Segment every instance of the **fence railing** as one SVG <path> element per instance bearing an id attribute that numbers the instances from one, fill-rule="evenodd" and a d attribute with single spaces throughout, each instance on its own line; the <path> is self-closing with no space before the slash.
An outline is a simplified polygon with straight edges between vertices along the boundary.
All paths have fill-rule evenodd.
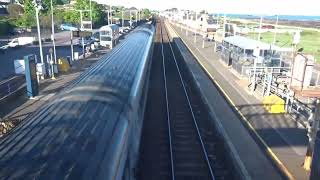
<path id="1" fill-rule="evenodd" d="M 25 77 L 22 75 L 18 75 L 20 76 L 15 76 L 11 78 L 0 82 L 0 100 L 1 100 L 6 97 L 14 93 L 21 87 L 25 84 Z"/>

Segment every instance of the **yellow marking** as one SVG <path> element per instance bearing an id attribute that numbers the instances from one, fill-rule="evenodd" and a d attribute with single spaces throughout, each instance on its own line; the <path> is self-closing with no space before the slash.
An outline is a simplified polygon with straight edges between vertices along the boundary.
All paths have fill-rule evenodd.
<path id="1" fill-rule="evenodd" d="M 292 174 L 281 161 L 267 144 L 257 132 L 251 124 L 247 119 L 237 107 L 235 104 L 224 90 L 220 84 L 216 81 L 212 75 L 200 60 L 198 57 L 192 50 L 184 40 L 179 36 L 180 38 L 187 47 L 189 51 L 193 54 L 194 57 L 196 57 L 197 62 L 200 64 L 210 78 L 218 87 L 222 92 L 229 102 L 234 107 L 246 124 L 250 129 L 256 136 L 263 145 L 267 150 L 267 152 L 277 164 L 281 171 L 286 175 L 288 179 L 293 180 L 295 179 L 293 175 Z M 169 23 L 170 28 L 178 35 L 178 34 L 174 28 L 173 29 Z"/>

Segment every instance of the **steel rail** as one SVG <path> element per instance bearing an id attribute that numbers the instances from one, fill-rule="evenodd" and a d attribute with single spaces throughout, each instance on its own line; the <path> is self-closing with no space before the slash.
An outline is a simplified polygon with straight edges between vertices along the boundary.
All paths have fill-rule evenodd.
<path id="1" fill-rule="evenodd" d="M 170 47 L 171 52 L 173 56 L 174 61 L 178 72 L 181 83 L 183 87 L 184 93 L 188 103 L 188 106 L 191 112 L 193 121 L 196 129 L 197 131 L 198 137 L 201 144 L 202 150 L 204 154 L 205 158 L 205 160 L 209 169 L 211 178 L 213 180 L 215 180 L 214 174 L 212 169 L 208 155 L 203 141 L 201 136 L 197 121 L 196 120 L 193 109 L 191 105 L 190 99 L 186 89 L 185 84 L 182 77 L 174 52 L 170 41 L 170 38 L 167 32 L 165 33 L 169 40 L 168 43 Z M 161 29 L 162 41 L 162 48 L 163 46 L 163 35 L 162 28 Z M 171 155 L 172 153 L 172 145 L 171 147 Z M 160 22 L 161 27 L 162 27 L 162 22 Z M 168 100 L 167 102 L 167 109 L 168 107 Z M 164 61 L 164 55 L 163 57 L 163 63 Z M 166 90 L 166 96 L 167 94 L 167 88 Z M 170 121 L 168 118 L 168 122 Z M 171 140 L 170 138 L 170 142 L 171 144 Z M 173 159 L 172 162 L 173 163 Z M 173 164 L 171 165 L 173 166 Z M 163 51 L 163 48 L 162 49 Z"/>

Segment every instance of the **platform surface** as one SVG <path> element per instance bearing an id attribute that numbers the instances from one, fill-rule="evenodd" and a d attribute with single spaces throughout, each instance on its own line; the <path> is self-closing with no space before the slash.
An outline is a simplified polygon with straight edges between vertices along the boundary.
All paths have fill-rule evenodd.
<path id="1" fill-rule="evenodd" d="M 179 36 L 178 40 L 187 45 L 185 49 L 187 57 L 196 59 L 202 64 L 202 68 L 206 70 L 212 80 L 218 83 L 221 89 L 228 97 L 232 103 L 230 105 L 235 107 L 245 118 L 254 130 L 250 134 L 255 138 L 258 143 L 260 148 L 267 147 L 266 152 L 270 150 L 273 154 L 285 168 L 290 175 L 295 179 L 308 179 L 309 173 L 302 169 L 302 165 L 306 151 L 307 141 L 306 130 L 296 121 L 290 115 L 280 114 L 276 115 L 268 113 L 263 107 L 262 101 L 251 95 L 245 88 L 248 84 L 246 81 L 242 80 L 228 67 L 221 62 L 217 53 L 214 53 L 214 46 L 213 42 L 205 42 L 205 48 L 202 48 L 202 37 L 198 35 L 196 44 L 194 41 L 194 36 L 190 31 L 186 37 L 186 31 L 172 25 Z M 249 157 L 242 157 L 241 152 L 239 157 L 250 160 L 250 158 L 254 159 L 252 154 L 249 153 L 250 145 L 245 146 L 247 142 L 246 136 L 238 134 L 245 124 L 240 117 L 235 115 L 231 117 L 232 113 L 228 112 L 221 97 L 215 97 L 217 93 L 207 92 L 208 101 L 216 111 L 222 124 L 225 128 L 231 139 L 235 144 L 237 150 L 241 151 L 243 145 L 243 155 Z M 248 168 L 254 169 L 247 170 L 255 176 L 254 168 L 255 162 L 244 162 Z M 205 91 L 208 91 L 210 84 L 201 80 L 198 85 Z M 255 159 L 256 165 L 261 165 L 261 160 Z M 266 147 L 261 143 L 259 138 L 265 143 Z M 255 133 L 259 136 L 257 139 Z M 268 160 L 271 161 L 272 157 Z M 257 171 L 259 171 L 257 166 Z"/>

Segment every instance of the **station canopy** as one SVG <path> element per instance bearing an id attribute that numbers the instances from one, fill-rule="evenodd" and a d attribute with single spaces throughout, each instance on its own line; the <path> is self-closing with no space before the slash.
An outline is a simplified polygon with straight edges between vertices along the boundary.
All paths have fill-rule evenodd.
<path id="1" fill-rule="evenodd" d="M 279 49 L 279 47 L 275 46 L 273 46 L 269 44 L 259 41 L 245 37 L 241 36 L 229 36 L 224 39 L 224 41 L 228 43 L 238 47 L 242 49 L 256 49 L 257 47 L 262 50 L 270 50 L 271 48 L 275 50 Z"/>

